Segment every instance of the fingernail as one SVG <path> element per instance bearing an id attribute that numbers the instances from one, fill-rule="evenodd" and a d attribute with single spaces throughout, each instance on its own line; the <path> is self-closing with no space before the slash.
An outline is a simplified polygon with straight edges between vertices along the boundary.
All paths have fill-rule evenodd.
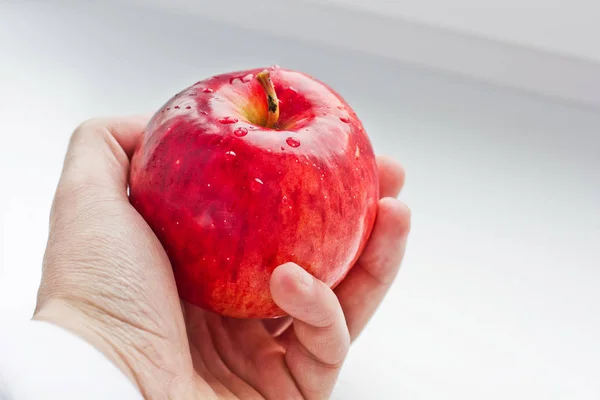
<path id="1" fill-rule="evenodd" d="M 294 266 L 298 284 L 299 284 L 302 288 L 307 289 L 311 287 L 314 281 L 314 277 L 312 275 L 296 264 L 291 264 L 294 265 Z"/>

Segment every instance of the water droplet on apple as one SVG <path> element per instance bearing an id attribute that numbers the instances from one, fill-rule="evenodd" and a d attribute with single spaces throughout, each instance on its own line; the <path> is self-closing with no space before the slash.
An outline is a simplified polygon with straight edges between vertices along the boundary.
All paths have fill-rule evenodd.
<path id="1" fill-rule="evenodd" d="M 270 153 L 273 151 L 271 149 L 267 149 L 267 152 Z"/>
<path id="2" fill-rule="evenodd" d="M 180 109 L 180 106 L 176 106 L 173 108 L 177 109 Z"/>
<path id="3" fill-rule="evenodd" d="M 238 119 L 234 117 L 231 117 L 227 116 L 225 117 L 219 118 L 218 121 L 223 124 L 230 124 L 237 123 L 238 121 Z"/>
<path id="4" fill-rule="evenodd" d="M 205 185 L 208 187 L 209 187 L 212 185 L 210 184 Z"/>
<path id="5" fill-rule="evenodd" d="M 228 161 L 234 160 L 236 156 L 236 153 L 233 151 L 228 151 L 227 153 L 226 151 L 224 158 Z"/>
<path id="6" fill-rule="evenodd" d="M 233 132 L 235 136 L 240 137 L 246 136 L 248 132 L 248 129 L 243 127 L 239 127 Z M 237 123 L 237 120 L 236 121 Z"/>
<path id="7" fill-rule="evenodd" d="M 355 153 L 355 159 L 359 159 L 360 155 L 360 149 L 357 145 Z"/>
<path id="8" fill-rule="evenodd" d="M 166 111 L 167 109 L 167 111 L 170 110 L 170 107 L 167 107 Z"/>
<path id="9" fill-rule="evenodd" d="M 186 109 L 188 109 L 188 110 L 192 108 L 192 107 L 188 105 L 187 107 L 186 105 Z"/>
<path id="10" fill-rule="evenodd" d="M 344 116 L 345 117 L 340 117 L 340 120 L 345 123 L 349 123 L 350 121 L 350 119 L 349 118 Z"/>
<path id="11" fill-rule="evenodd" d="M 238 80 L 243 83 L 251 82 L 254 77 L 253 74 L 246 74 L 248 75 L 243 75 L 231 77 L 229 81 L 230 84 L 232 84 L 237 80 Z"/>
<path id="12" fill-rule="evenodd" d="M 208 115 L 208 112 L 204 110 L 203 111 L 202 109 L 201 114 L 206 115 Z"/>
<path id="13" fill-rule="evenodd" d="M 291 137 L 289 137 L 286 139 L 286 143 L 291 147 L 296 148 L 300 146 L 300 141 Z"/>
<path id="14" fill-rule="evenodd" d="M 292 208 L 291 202 L 290 201 L 288 197 L 284 195 L 282 198 L 282 205 L 287 208 L 291 210 Z"/>
<path id="15" fill-rule="evenodd" d="M 180 160 L 176 160 L 175 164 L 178 165 L 180 164 Z"/>
<path id="16" fill-rule="evenodd" d="M 280 149 L 283 151 L 285 150 L 285 149 L 282 145 Z"/>
<path id="17" fill-rule="evenodd" d="M 203 91 L 205 93 L 212 93 L 213 91 L 213 89 L 209 88 L 204 88 Z"/>
<path id="18" fill-rule="evenodd" d="M 254 192 L 259 192 L 262 190 L 263 186 L 263 182 L 259 178 L 255 178 L 250 184 L 250 189 Z"/>

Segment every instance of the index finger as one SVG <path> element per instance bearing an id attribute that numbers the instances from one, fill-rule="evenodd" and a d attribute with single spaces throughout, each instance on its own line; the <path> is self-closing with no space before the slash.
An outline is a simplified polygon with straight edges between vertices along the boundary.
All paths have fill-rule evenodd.
<path id="1" fill-rule="evenodd" d="M 72 134 L 66 155 L 59 185 L 59 189 L 93 184 L 98 186 L 125 189 L 126 185 L 129 166 L 129 160 L 143 132 L 148 120 L 148 116 L 132 116 L 130 117 L 108 118 L 95 118 L 82 123 Z"/>

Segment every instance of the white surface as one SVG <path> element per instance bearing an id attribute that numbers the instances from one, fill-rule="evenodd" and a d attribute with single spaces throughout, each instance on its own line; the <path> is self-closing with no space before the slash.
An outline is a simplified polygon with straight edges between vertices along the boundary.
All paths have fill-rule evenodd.
<path id="1" fill-rule="evenodd" d="M 212 73 L 275 63 L 314 74 L 340 91 L 362 118 L 378 152 L 392 154 L 404 163 L 409 174 L 403 198 L 413 209 L 413 230 L 402 273 L 371 325 L 353 347 L 336 392 L 339 399 L 599 399 L 600 395 L 600 290 L 600 258 L 597 245 L 600 241 L 600 113 L 542 99 L 434 75 L 387 60 L 333 48 L 290 41 L 192 17 L 176 16 L 150 10 L 83 8 L 64 10 L 48 4 L 0 4 L 0 117 L 3 122 L 0 151 L 0 226 L 0 312 L 28 319 L 34 305 L 41 259 L 45 245 L 48 211 L 70 131 L 81 121 L 94 115 L 138 113 L 156 109 L 176 91 Z"/>
<path id="2" fill-rule="evenodd" d="M 88 343 L 67 331 L 45 322 L 33 321 L 6 320 L 0 315 L 1 326 L 11 328 L 0 330 L 0 400 L 38 400 L 42 399 L 53 400 L 105 400 L 109 399 L 132 400 L 141 400 L 142 396 L 130 380 L 101 353 Z"/>
<path id="3" fill-rule="evenodd" d="M 442 0 L 410 1 L 308 0 L 273 1 L 269 0 L 220 0 L 216 2 L 189 0 L 126 0 L 167 13 L 191 14 L 227 23 L 238 28 L 247 28 L 279 37 L 300 40 L 320 45 L 327 44 L 364 54 L 374 55 L 459 76 L 590 106 L 600 109 L 600 60 L 596 57 L 600 48 L 596 43 L 598 28 L 595 24 L 600 3 L 591 3 L 585 7 L 579 7 L 584 0 L 577 0 L 568 5 L 566 0 L 559 4 L 556 0 L 546 2 L 543 8 L 540 0 L 526 0 L 520 11 L 516 1 L 483 0 L 474 5 L 475 0 L 446 1 Z M 566 50 L 583 46 L 579 53 Z M 557 19 L 560 14 L 564 14 L 564 20 Z M 557 45 L 548 47 L 548 42 Z M 115 4 L 122 0 L 111 0 Z M 587 34 L 584 40 L 578 40 Z"/>
<path id="4" fill-rule="evenodd" d="M 574 57 L 600 61 L 600 47 L 597 40 L 600 35 L 600 3 L 594 0 L 421 0 L 309 0 L 315 2 L 362 10 L 386 16 L 394 16 L 462 32 L 473 35 Z"/>

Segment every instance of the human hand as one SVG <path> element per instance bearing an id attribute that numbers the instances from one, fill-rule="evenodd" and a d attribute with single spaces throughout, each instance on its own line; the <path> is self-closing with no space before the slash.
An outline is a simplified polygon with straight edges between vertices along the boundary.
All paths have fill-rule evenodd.
<path id="1" fill-rule="evenodd" d="M 379 158 L 381 196 L 376 223 L 370 239 L 359 261 L 340 285 L 333 291 L 294 264 L 285 264 L 275 270 L 271 279 L 271 290 L 274 300 L 290 317 L 273 320 L 243 320 L 224 317 L 203 310 L 179 300 L 169 260 L 155 235 L 129 202 L 127 194 L 129 160 L 148 119 L 134 117 L 90 121 L 81 125 L 73 134 L 51 212 L 49 237 L 35 318 L 53 323 L 75 332 L 102 351 L 136 383 L 145 398 L 204 399 L 322 399 L 330 395 L 351 342 L 357 337 L 373 314 L 393 281 L 401 261 L 410 225 L 408 208 L 395 199 L 403 183 L 403 170 L 390 160 Z"/>

